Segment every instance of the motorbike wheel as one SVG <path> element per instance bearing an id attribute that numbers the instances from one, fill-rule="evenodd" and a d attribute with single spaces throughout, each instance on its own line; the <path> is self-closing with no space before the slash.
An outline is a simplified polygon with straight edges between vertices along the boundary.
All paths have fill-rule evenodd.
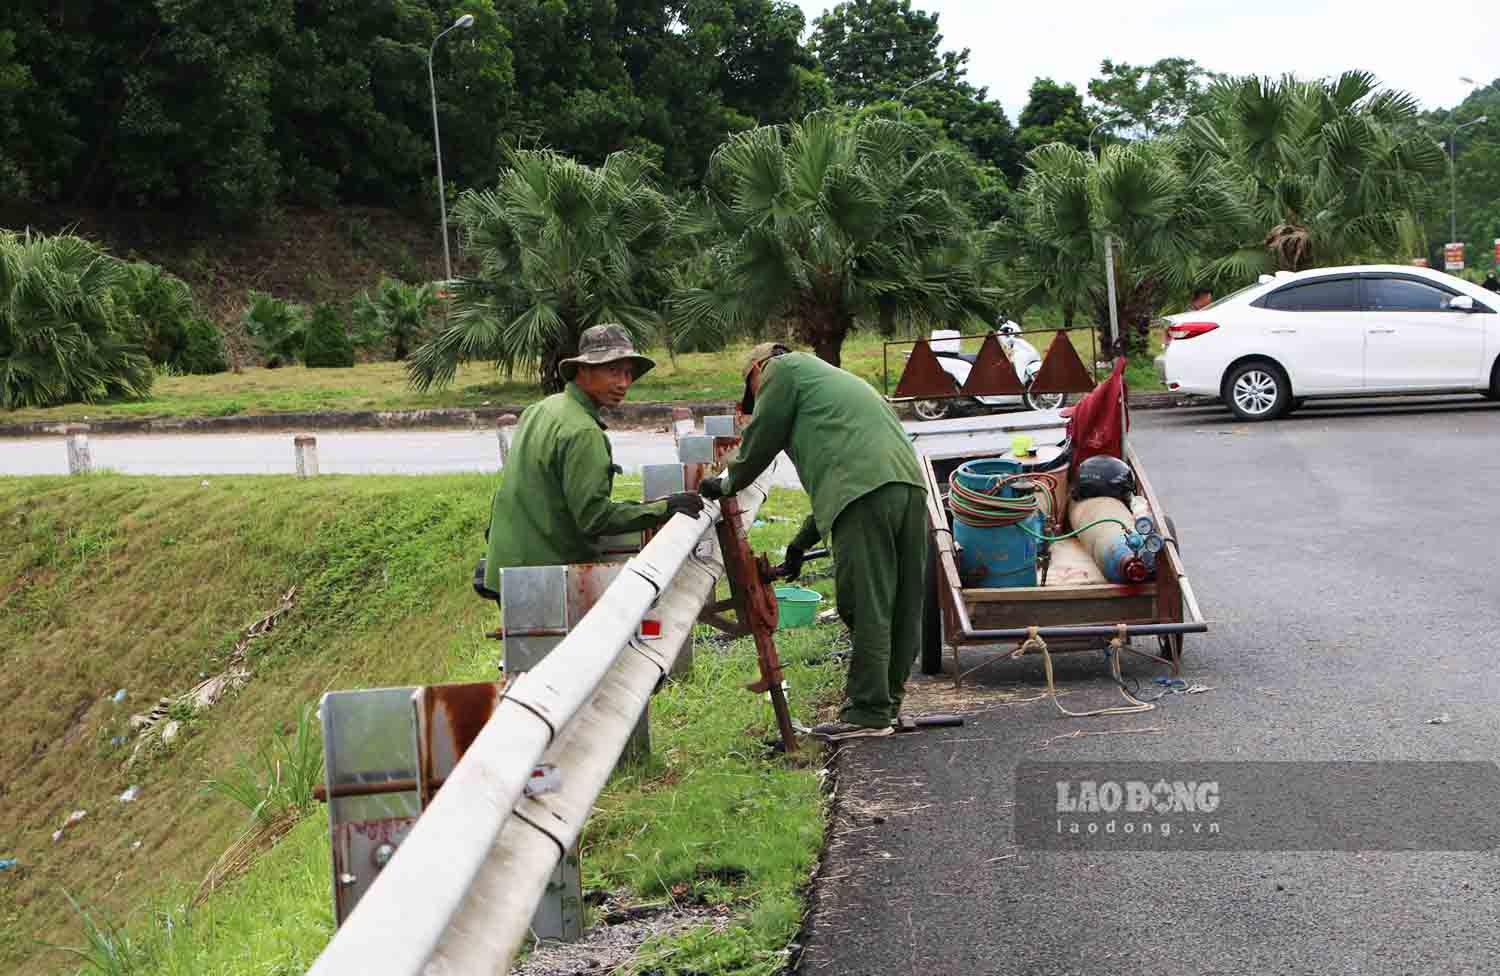
<path id="1" fill-rule="evenodd" d="M 918 400 L 913 405 L 913 410 L 918 419 L 925 421 L 934 421 L 946 418 L 951 412 L 953 401 L 946 399 L 941 400 Z"/>
<path id="2" fill-rule="evenodd" d="M 1055 410 L 1064 406 L 1067 400 L 1067 393 L 1033 393 L 1028 389 L 1023 395 L 1023 400 L 1028 410 Z"/>

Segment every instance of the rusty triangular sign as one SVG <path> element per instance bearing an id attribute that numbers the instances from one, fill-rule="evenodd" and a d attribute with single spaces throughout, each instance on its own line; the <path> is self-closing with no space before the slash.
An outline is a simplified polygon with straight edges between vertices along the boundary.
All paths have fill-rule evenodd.
<path id="1" fill-rule="evenodd" d="M 919 340 L 910 355 L 894 395 L 898 398 L 907 397 L 922 399 L 949 397 L 957 393 L 957 385 L 952 377 L 942 369 L 927 340 Z"/>
<path id="2" fill-rule="evenodd" d="M 1064 330 L 1058 330 L 1033 381 L 1031 389 L 1035 393 L 1088 393 L 1094 389 L 1095 383 Z"/>
<path id="3" fill-rule="evenodd" d="M 991 396 L 1020 395 L 1025 392 L 1016 374 L 1014 366 L 994 334 L 990 334 L 985 339 L 961 392 L 965 396 Z"/>

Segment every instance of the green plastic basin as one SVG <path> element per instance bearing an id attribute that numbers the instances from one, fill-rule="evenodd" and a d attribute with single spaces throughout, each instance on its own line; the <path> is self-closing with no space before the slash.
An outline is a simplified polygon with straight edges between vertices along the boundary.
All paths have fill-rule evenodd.
<path id="1" fill-rule="evenodd" d="M 818 606 L 824 597 L 815 590 L 792 586 L 775 587 L 778 610 L 777 629 L 786 629 L 812 626 L 815 622 Z"/>

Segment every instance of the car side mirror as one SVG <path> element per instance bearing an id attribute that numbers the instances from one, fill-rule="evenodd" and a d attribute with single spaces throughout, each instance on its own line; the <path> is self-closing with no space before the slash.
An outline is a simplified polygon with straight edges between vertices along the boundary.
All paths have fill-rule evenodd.
<path id="1" fill-rule="evenodd" d="M 1475 304 L 1473 298 L 1466 295 L 1460 295 L 1452 297 L 1448 302 L 1447 307 L 1451 310 L 1455 310 L 1467 312 L 1474 312 Z"/>

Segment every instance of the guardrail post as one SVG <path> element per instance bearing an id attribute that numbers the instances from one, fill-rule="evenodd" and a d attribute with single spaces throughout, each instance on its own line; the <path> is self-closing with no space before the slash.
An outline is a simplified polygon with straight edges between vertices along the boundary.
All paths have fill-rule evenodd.
<path id="1" fill-rule="evenodd" d="M 504 672 L 508 681 L 539 664 L 564 639 L 573 624 L 582 618 L 589 608 L 576 605 L 584 601 L 591 603 L 609 585 L 603 574 L 586 574 L 580 585 L 574 586 L 575 570 L 588 569 L 596 564 L 585 566 L 508 567 L 500 573 Z M 536 908 L 531 927 L 537 938 L 573 942 L 582 938 L 583 924 L 580 850 L 576 841 L 559 861 Z M 571 599 L 576 591 L 581 599 Z"/>
<path id="2" fill-rule="evenodd" d="M 642 501 L 649 502 L 660 499 L 674 493 L 686 491 L 686 467 L 680 463 L 644 465 L 642 469 Z M 694 639 L 691 633 L 674 663 L 670 676 L 674 678 L 680 678 L 691 674 L 693 669 Z"/>
<path id="3" fill-rule="evenodd" d="M 92 469 L 91 455 L 87 434 L 89 428 L 85 425 L 70 425 L 65 428 L 69 475 L 89 474 Z"/>
<path id="4" fill-rule="evenodd" d="M 315 436 L 311 434 L 298 434 L 294 439 L 294 450 L 296 473 L 298 478 L 316 476 L 319 472 L 317 449 Z"/>
<path id="5" fill-rule="evenodd" d="M 513 428 L 518 422 L 518 417 L 513 414 L 505 414 L 497 418 L 496 427 L 500 463 L 503 468 L 507 460 Z"/>
<path id="6" fill-rule="evenodd" d="M 672 412 L 673 421 L 672 430 L 675 440 L 680 440 L 681 437 L 690 435 L 695 432 L 695 426 L 690 409 L 683 407 L 673 407 Z"/>
<path id="7" fill-rule="evenodd" d="M 704 417 L 704 434 L 713 437 L 738 437 L 737 418 L 733 415 L 716 415 Z"/>

